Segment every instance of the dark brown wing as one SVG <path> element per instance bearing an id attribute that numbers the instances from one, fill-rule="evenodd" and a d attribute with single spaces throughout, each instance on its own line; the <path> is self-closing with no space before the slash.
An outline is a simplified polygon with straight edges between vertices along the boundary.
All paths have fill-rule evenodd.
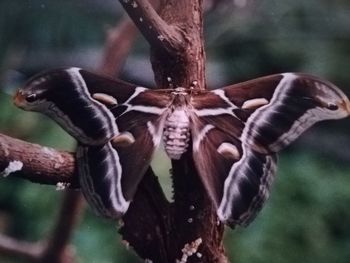
<path id="1" fill-rule="evenodd" d="M 276 169 L 276 158 L 275 154 L 269 155 L 262 154 L 252 150 L 248 151 L 242 144 L 239 138 L 244 126 L 243 122 L 231 115 L 227 114 L 221 114 L 214 117 L 193 117 L 192 135 L 193 145 L 193 157 L 203 183 L 215 205 L 218 210 L 220 220 L 230 223 L 233 227 L 235 224 L 246 225 L 253 220 L 265 201 L 268 197 L 271 183 L 275 175 Z M 227 209 L 228 207 L 231 212 L 229 219 L 219 213 L 220 209 Z"/>
<path id="2" fill-rule="evenodd" d="M 194 94 L 192 102 L 193 109 L 192 114 L 193 157 L 202 180 L 208 192 L 214 203 L 218 208 L 218 215 L 221 220 L 228 223 L 232 226 L 236 224 L 246 225 L 253 220 L 267 198 L 276 170 L 276 153 L 291 143 L 304 131 L 317 121 L 347 117 L 349 113 L 349 102 L 346 96 L 334 85 L 311 76 L 291 73 L 286 73 L 262 78 L 227 87 L 222 89 Z"/>
<path id="3" fill-rule="evenodd" d="M 81 179 L 84 185 L 89 185 L 85 182 L 90 182 L 89 187 L 85 187 L 86 190 L 84 194 L 90 202 L 91 206 L 100 214 L 111 217 L 118 217 L 126 211 L 129 203 L 132 199 L 143 176 L 150 164 L 154 151 L 161 141 L 165 119 L 171 99 L 169 92 L 165 91 L 155 91 L 140 87 L 135 87 L 132 93 L 127 87 L 128 96 L 120 96 L 123 91 L 123 87 L 113 86 L 113 81 L 109 84 L 111 88 L 107 90 L 108 85 L 104 85 L 105 80 L 101 78 L 101 83 L 91 76 L 92 80 L 87 80 L 93 98 L 98 100 L 106 106 L 113 115 L 119 132 L 109 143 L 102 148 L 90 147 L 85 150 L 85 163 L 89 163 L 90 171 L 97 171 L 82 174 Z M 117 201 L 123 197 L 125 200 L 121 203 Z M 113 98 L 115 98 L 117 103 L 113 103 Z M 105 161 L 108 157 L 111 161 Z M 101 161 L 105 167 L 101 167 Z M 100 166 L 96 169 L 92 166 Z"/>
<path id="4" fill-rule="evenodd" d="M 87 200 L 94 210 L 107 217 L 120 217 L 127 209 L 141 179 L 150 163 L 154 150 L 159 144 L 163 127 L 163 120 L 170 102 L 170 95 L 165 91 L 153 91 L 117 80 L 102 76 L 77 68 L 68 68 L 49 71 L 36 76 L 29 81 L 26 86 L 18 91 L 16 98 L 17 105 L 25 109 L 39 111 L 48 115 L 56 121 L 79 142 L 77 153 L 78 166 L 82 191 Z"/>
<path id="5" fill-rule="evenodd" d="M 310 75 L 294 73 L 284 73 L 286 74 L 273 75 L 224 88 L 225 96 L 238 107 L 251 113 L 252 114 L 245 117 L 247 127 L 242 135 L 242 140 L 258 151 L 264 153 L 280 151 L 291 143 L 302 133 L 316 122 L 329 119 L 340 119 L 348 116 L 350 112 L 349 101 L 345 94 L 333 84 L 329 82 Z M 262 103 L 265 98 L 266 104 Z"/>

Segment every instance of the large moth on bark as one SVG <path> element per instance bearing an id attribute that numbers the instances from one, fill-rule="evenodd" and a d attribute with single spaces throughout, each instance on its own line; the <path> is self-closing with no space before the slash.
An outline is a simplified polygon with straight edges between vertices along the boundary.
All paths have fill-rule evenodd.
<path id="1" fill-rule="evenodd" d="M 253 220 L 269 195 L 271 185 L 276 173 L 277 153 L 286 147 L 308 128 L 318 121 L 348 117 L 350 110 L 350 102 L 341 90 L 331 83 L 310 75 L 295 73 L 277 74 L 210 91 L 193 88 L 148 89 L 105 77 L 77 68 L 67 68 L 43 73 L 34 77 L 22 88 L 18 90 L 15 96 L 15 104 L 23 109 L 42 112 L 55 120 L 78 141 L 77 158 L 82 192 L 90 205 L 98 214 L 108 217 L 119 218 L 125 213 L 150 162 L 155 149 L 163 142 L 167 155 L 174 160 L 183 158 L 185 152 L 190 152 L 201 180 L 209 196 L 216 208 L 219 219 L 231 226 L 246 225 Z"/>

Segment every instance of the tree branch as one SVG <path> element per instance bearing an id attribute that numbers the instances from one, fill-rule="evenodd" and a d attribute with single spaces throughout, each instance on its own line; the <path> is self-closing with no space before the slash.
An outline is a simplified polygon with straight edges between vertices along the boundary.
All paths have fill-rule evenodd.
<path id="1" fill-rule="evenodd" d="M 117 75 L 120 72 L 126 58 L 129 53 L 133 43 L 137 35 L 137 31 L 135 26 L 132 22 L 129 17 L 125 17 L 122 22 L 112 29 L 108 30 L 107 35 L 106 42 L 102 56 L 101 66 L 99 67 L 99 71 L 103 74 L 112 76 L 113 77 Z"/>
<path id="2" fill-rule="evenodd" d="M 158 14 L 148 0 L 119 0 L 125 10 L 138 28 L 142 34 L 152 47 L 159 48 L 165 52 L 170 53 L 181 50 L 183 47 L 183 42 L 184 40 L 179 28 L 173 25 L 170 25 L 163 20 Z"/>
<path id="3" fill-rule="evenodd" d="M 169 204 L 156 177 L 150 167 L 140 184 L 135 197 L 127 213 L 123 219 L 124 223 L 120 230 L 123 237 L 135 250 L 141 257 L 153 259 L 156 262 L 167 262 L 166 259 L 169 258 L 169 246 L 167 238 L 172 228 L 169 217 Z M 10 175 L 29 180 L 36 183 L 53 184 L 62 183 L 67 184 L 71 184 L 70 187 L 79 187 L 77 179 L 76 169 L 72 168 L 75 164 L 74 157 L 71 153 L 61 151 L 26 142 L 0 134 L 0 172 L 7 167 L 10 162 L 14 160 L 23 163 L 23 168 Z M 80 192 L 68 191 L 64 197 L 62 206 L 56 226 L 46 246 L 38 246 L 27 243 L 22 243 L 9 238 L 10 242 L 5 242 L 3 245 L 0 238 L 0 251 L 4 251 L 8 254 L 29 258 L 34 262 L 73 262 L 69 260 L 72 256 L 66 245 L 72 232 L 74 226 L 79 217 L 79 213 L 71 213 L 71 211 L 80 211 L 82 205 Z M 53 168 L 59 159 L 64 157 L 62 164 L 54 169 Z M 13 245 L 14 249 L 6 243 Z"/>
<path id="4" fill-rule="evenodd" d="M 48 184 L 54 184 L 64 186 L 78 187 L 74 157 L 71 153 L 60 151 L 50 148 L 26 142 L 0 134 L 0 171 L 7 171 L 2 175 L 20 177 L 37 183 Z M 61 210 L 54 230 L 48 241 L 37 244 L 33 244 L 13 239 L 5 236 L 1 236 L 0 243 L 0 252 L 10 255 L 14 255 L 35 262 L 63 262 L 67 263 L 75 261 L 74 252 L 67 245 L 77 222 L 83 206 L 82 198 L 80 192 L 75 191 L 71 191 L 67 189 L 61 206 Z M 13 172 L 9 168 L 14 161 L 22 165 L 18 166 L 19 170 L 12 168 Z"/>
<path id="5" fill-rule="evenodd" d="M 168 24 L 175 25 L 181 32 L 183 36 L 180 41 L 182 46 L 170 52 L 165 52 L 157 47 L 151 45 L 151 61 L 153 69 L 155 73 L 155 80 L 159 87 L 168 88 L 169 83 L 168 78 L 170 77 L 175 86 L 188 87 L 192 85 L 193 81 L 198 82 L 197 88 L 202 89 L 206 89 L 205 72 L 205 54 L 203 42 L 203 19 L 202 0 L 189 1 L 183 0 L 167 0 L 167 3 L 162 10 L 161 15 L 164 20 L 168 22 Z"/>
<path id="6" fill-rule="evenodd" d="M 185 258 L 187 262 L 228 262 L 223 245 L 223 237 L 224 225 L 218 222 L 216 211 L 205 190 L 201 181 L 197 170 L 193 162 L 192 154 L 186 152 L 179 161 L 172 161 L 173 173 L 174 202 L 172 205 L 169 216 L 171 228 L 168 236 L 172 239 L 168 241 L 168 262 L 181 261 Z M 158 87 L 167 87 L 168 83 L 168 77 L 172 78 L 174 86 L 189 87 L 195 79 L 199 85 L 197 88 L 201 89 L 205 89 L 206 85 L 205 76 L 205 55 L 203 43 L 203 13 L 201 0 L 168 0 L 161 13 L 161 17 L 169 24 L 175 24 L 180 28 L 185 40 L 181 42 L 182 48 L 178 48 L 184 52 L 179 52 L 175 51 L 167 53 L 151 44 L 151 61 L 155 74 L 155 78 Z M 193 248 L 196 253 L 187 253 L 189 248 Z"/>
<path id="7" fill-rule="evenodd" d="M 13 172 L 12 176 L 20 177 L 36 183 L 56 185 L 58 183 L 68 183 L 72 187 L 78 187 L 78 178 L 75 163 L 74 156 L 70 153 L 63 151 L 59 151 L 49 147 L 41 146 L 37 144 L 30 143 L 1 134 L 0 135 L 0 172 L 8 168 L 11 162 L 18 161 L 22 163 L 23 165 L 20 170 Z"/>

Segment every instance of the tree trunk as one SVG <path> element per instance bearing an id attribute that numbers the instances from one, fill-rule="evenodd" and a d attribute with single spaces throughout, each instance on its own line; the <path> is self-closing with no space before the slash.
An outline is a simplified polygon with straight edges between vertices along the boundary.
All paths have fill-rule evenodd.
<path id="1" fill-rule="evenodd" d="M 135 229 L 136 221 L 141 215 L 140 209 L 145 208 L 145 198 L 135 198 L 130 210 L 124 220 L 125 224 L 121 232 L 139 254 L 155 262 L 212 262 L 227 262 L 223 245 L 223 235 L 224 227 L 217 218 L 216 211 L 208 197 L 194 165 L 191 154 L 185 154 L 180 160 L 172 162 L 172 174 L 174 193 L 174 202 L 168 205 L 164 197 L 157 198 L 153 205 L 157 207 L 158 213 L 149 214 L 151 209 L 144 209 L 147 216 L 153 219 L 145 224 L 151 226 L 150 222 L 154 220 L 156 233 L 148 236 L 159 240 L 150 244 L 143 243 L 139 240 L 131 239 L 129 235 Z M 154 11 L 147 1 L 134 1 L 137 7 L 128 1 L 120 1 L 151 46 L 151 61 L 155 76 L 157 88 L 182 87 L 190 87 L 195 81 L 197 89 L 206 89 L 205 72 L 205 55 L 203 41 L 203 13 L 201 0 L 168 0 L 160 6 L 159 17 Z M 153 176 L 148 172 L 144 182 Z M 150 229 L 144 225 L 140 231 Z M 141 200 L 142 205 L 137 204 Z"/>

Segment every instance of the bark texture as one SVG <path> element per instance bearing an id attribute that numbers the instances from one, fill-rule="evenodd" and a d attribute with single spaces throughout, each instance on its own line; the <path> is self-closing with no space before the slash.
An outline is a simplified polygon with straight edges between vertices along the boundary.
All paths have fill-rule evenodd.
<path id="1" fill-rule="evenodd" d="M 169 88 L 169 79 L 174 87 L 189 87 L 195 80 L 198 84 L 196 88 L 205 89 L 205 56 L 203 38 L 203 17 L 202 0 L 189 1 L 185 0 L 169 0 L 161 3 L 158 15 L 146 0 L 138 1 L 120 1 L 151 47 L 151 61 L 155 76 L 155 80 L 158 88 Z M 218 221 L 216 212 L 204 189 L 194 165 L 191 154 L 183 155 L 181 160 L 172 162 L 172 173 L 174 193 L 174 202 L 170 204 L 161 204 L 161 199 L 157 201 L 156 205 L 160 211 L 155 225 L 160 233 L 164 233 L 158 244 L 148 246 L 158 248 L 158 257 L 148 257 L 156 262 L 174 262 L 178 260 L 182 262 L 227 262 L 222 241 L 223 237 L 224 226 Z M 134 213 L 139 214 L 131 208 L 127 215 L 122 233 L 125 233 L 125 228 L 129 226 L 127 220 Z M 135 240 L 130 245 L 142 244 Z M 138 199 L 136 198 L 133 205 L 136 206 Z M 145 246 L 144 251 L 150 251 Z M 157 233 L 155 234 L 152 239 L 156 237 Z"/>

